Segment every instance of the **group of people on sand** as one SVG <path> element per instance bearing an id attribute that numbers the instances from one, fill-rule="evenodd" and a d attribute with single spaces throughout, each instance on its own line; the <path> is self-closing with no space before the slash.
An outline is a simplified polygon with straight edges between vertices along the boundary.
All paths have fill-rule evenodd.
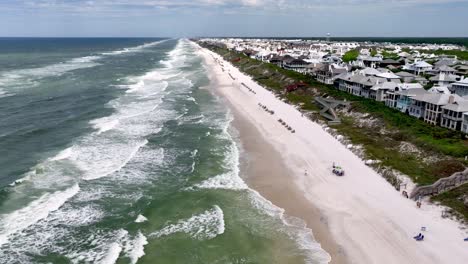
<path id="1" fill-rule="evenodd" d="M 418 235 L 413 237 L 416 241 L 423 241 L 424 239 L 424 235 L 420 233 Z"/>
<path id="2" fill-rule="evenodd" d="M 268 113 L 272 115 L 275 113 L 274 111 L 269 109 L 267 106 L 260 103 L 258 103 L 259 106 Z"/>
<path id="3" fill-rule="evenodd" d="M 278 119 L 278 123 L 279 121 L 284 127 L 285 125 L 285 128 L 289 130 L 291 133 L 295 133 L 296 131 L 284 121 L 282 119 Z"/>
<path id="4" fill-rule="evenodd" d="M 248 89 L 251 93 L 256 94 L 256 92 L 245 84 L 245 83 L 242 82 L 241 85 Z"/>

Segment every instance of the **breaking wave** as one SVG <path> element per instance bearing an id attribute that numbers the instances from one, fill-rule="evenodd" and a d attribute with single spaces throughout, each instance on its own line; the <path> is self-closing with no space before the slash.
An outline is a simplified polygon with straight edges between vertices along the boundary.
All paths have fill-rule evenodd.
<path id="1" fill-rule="evenodd" d="M 210 239 L 214 238 L 219 235 L 224 233 L 225 229 L 224 215 L 223 212 L 219 206 L 215 205 L 212 209 L 208 210 L 203 213 L 196 215 L 184 220 L 180 220 L 175 224 L 169 225 L 158 231 L 151 233 L 149 237 L 162 237 L 170 235 L 176 233 L 185 233 L 191 236 L 192 238 L 200 240 Z"/>

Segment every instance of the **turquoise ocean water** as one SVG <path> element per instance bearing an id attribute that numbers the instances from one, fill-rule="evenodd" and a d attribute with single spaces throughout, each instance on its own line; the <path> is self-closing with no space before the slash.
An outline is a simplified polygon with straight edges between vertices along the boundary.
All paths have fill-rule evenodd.
<path id="1" fill-rule="evenodd" d="M 161 39 L 0 39 L 0 263 L 323 263 L 329 258 L 314 241 L 310 231 L 293 219 L 285 219 L 282 211 L 248 188 L 239 176 L 239 157 L 242 153 L 236 144 L 235 133 L 229 125 L 232 118 L 228 109 L 210 91 L 206 70 L 193 45 L 187 40 Z"/>

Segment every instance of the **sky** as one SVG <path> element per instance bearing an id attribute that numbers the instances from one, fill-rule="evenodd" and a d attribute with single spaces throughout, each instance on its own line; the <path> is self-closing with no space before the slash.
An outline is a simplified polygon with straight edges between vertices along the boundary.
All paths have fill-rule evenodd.
<path id="1" fill-rule="evenodd" d="M 7 37 L 21 36 L 26 37 L 203 37 L 208 36 L 259 37 L 322 37 L 329 33 L 333 36 L 348 37 L 468 37 L 468 0 L 16 0 L 15 0 L 0 0 L 0 36 Z"/>

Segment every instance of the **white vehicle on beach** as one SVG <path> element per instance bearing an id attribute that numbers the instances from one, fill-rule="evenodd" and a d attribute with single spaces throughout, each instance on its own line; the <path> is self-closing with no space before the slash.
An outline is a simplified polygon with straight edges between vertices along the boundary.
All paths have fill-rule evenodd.
<path id="1" fill-rule="evenodd" d="M 332 171 L 335 175 L 340 176 L 344 176 L 344 172 L 343 168 L 339 166 L 333 165 L 333 167 Z"/>

